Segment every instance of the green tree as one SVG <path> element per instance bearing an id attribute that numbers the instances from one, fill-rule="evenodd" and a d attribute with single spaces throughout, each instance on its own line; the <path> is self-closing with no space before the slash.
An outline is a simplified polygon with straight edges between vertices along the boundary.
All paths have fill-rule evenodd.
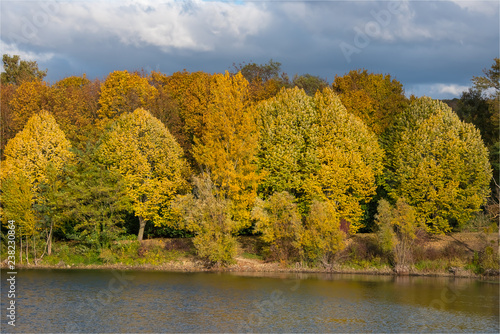
<path id="1" fill-rule="evenodd" d="M 348 111 L 362 119 L 366 123 L 368 127 L 378 135 L 382 135 L 391 125 L 397 115 L 403 111 L 407 106 L 409 102 L 405 96 L 403 86 L 396 79 L 392 79 L 390 75 L 386 75 L 370 73 L 366 70 L 353 70 L 343 76 L 336 76 L 332 85 L 333 90 L 338 93 L 343 104 Z"/>
<path id="2" fill-rule="evenodd" d="M 25 81 L 42 81 L 45 77 L 48 70 L 42 71 L 38 69 L 38 65 L 36 61 L 31 61 L 21 60 L 19 55 L 11 56 L 3 53 L 3 70 L 4 70 L 1 74 L 1 84 L 12 84 L 19 85 Z"/>
<path id="3" fill-rule="evenodd" d="M 53 210 L 52 215 L 58 215 L 58 219 L 68 223 L 76 233 L 76 238 L 97 249 L 106 248 L 124 232 L 123 223 L 125 213 L 131 206 L 130 199 L 127 194 L 123 177 L 115 170 L 110 169 L 96 161 L 91 152 L 87 153 L 79 152 L 77 161 L 66 166 L 63 175 L 64 184 L 54 192 L 52 203 Z"/>
<path id="4" fill-rule="evenodd" d="M 168 224 L 171 218 L 169 204 L 177 194 L 187 188 L 186 175 L 188 171 L 186 162 L 183 156 L 182 150 L 173 137 L 161 122 L 145 110 L 140 108 L 131 113 L 122 114 L 104 135 L 96 153 L 98 161 L 118 171 L 124 178 L 127 190 L 127 195 L 131 198 L 134 213 L 139 219 L 140 226 L 137 240 L 142 240 L 146 223 L 150 221 L 156 226 Z"/>
<path id="5" fill-rule="evenodd" d="M 38 206 L 46 200 L 44 192 L 41 185 L 53 183 L 56 176 L 60 174 L 64 165 L 71 161 L 73 155 L 70 151 L 70 143 L 66 138 L 63 132 L 59 127 L 52 115 L 45 111 L 30 117 L 23 130 L 7 143 L 5 154 L 6 158 L 2 163 L 0 178 L 2 182 L 2 188 L 5 183 L 6 188 L 2 189 L 2 205 L 5 213 L 9 213 L 15 216 L 32 217 L 20 220 L 30 225 L 23 226 L 24 231 L 30 236 L 36 237 L 44 217 Z M 50 219 L 45 227 L 48 236 L 47 241 L 49 247 L 51 244 L 55 220 Z M 22 199 L 20 205 L 17 201 L 12 201 L 8 199 L 17 198 L 24 193 L 27 199 Z M 19 188 L 9 186 L 16 180 L 20 182 Z M 29 212 L 22 212 L 17 210 L 28 210 L 26 202 L 29 198 L 30 203 Z M 5 224 L 9 218 L 6 214 L 3 218 Z M 26 182 L 31 188 L 27 192 Z M 14 191 L 13 195 L 8 192 Z"/>
<path id="6" fill-rule="evenodd" d="M 408 109 L 402 113 L 391 130 L 391 136 L 387 151 L 386 170 L 385 176 L 387 192 L 392 199 L 405 198 L 408 204 L 415 208 L 418 222 L 424 225 L 433 233 L 447 232 L 453 227 L 457 227 L 468 221 L 473 213 L 477 212 L 484 203 L 489 193 L 488 183 L 491 178 L 491 169 L 488 159 L 488 153 L 479 132 L 473 125 L 461 122 L 456 114 L 444 103 L 424 97 L 414 100 Z"/>
<path id="7" fill-rule="evenodd" d="M 325 88 L 329 86 L 328 82 L 324 79 L 323 79 L 318 76 L 314 76 L 310 74 L 303 75 L 295 75 L 292 82 L 292 85 L 304 90 L 308 96 L 315 96 L 316 92 L 321 91 Z"/>
<path id="8" fill-rule="evenodd" d="M 281 72 L 281 63 L 271 60 L 265 64 L 258 64 L 254 63 L 242 64 L 237 65 L 233 64 L 235 70 L 234 74 L 240 72 L 249 83 L 249 99 L 254 102 L 262 101 L 270 98 L 274 96 L 284 87 L 289 87 L 290 85 L 289 79 L 286 73 Z"/>

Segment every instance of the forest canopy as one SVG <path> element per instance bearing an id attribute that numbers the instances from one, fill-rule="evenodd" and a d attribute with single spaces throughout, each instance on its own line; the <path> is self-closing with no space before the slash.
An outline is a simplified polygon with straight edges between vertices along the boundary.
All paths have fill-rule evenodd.
<path id="1" fill-rule="evenodd" d="M 39 70 L 36 63 L 5 55 L 1 84 L 1 152 L 0 191 L 2 224 L 13 218 L 23 226 L 20 237 L 29 238 L 34 256 L 50 249 L 52 239 L 77 241 L 99 249 L 135 233 L 140 241 L 146 237 L 195 236 L 194 243 L 199 256 L 216 265 L 231 264 L 237 246 L 234 237 L 242 234 L 259 236 L 268 249 L 276 251 L 278 259 L 300 258 L 310 261 L 332 257 L 344 244 L 346 238 L 360 231 L 376 231 L 382 216 L 373 214 L 374 207 L 387 212 L 401 208 L 411 213 L 411 221 L 390 225 L 400 228 L 405 223 L 437 234 L 460 229 L 480 214 L 496 217 L 489 204 L 498 197 L 498 186 L 492 177 L 492 161 L 498 154 L 498 99 L 498 58 L 484 77 L 474 77 L 474 89 L 463 95 L 458 114 L 443 102 L 426 97 L 406 97 L 402 84 L 388 74 L 371 73 L 364 69 L 337 76 L 333 82 L 308 74 L 289 78 L 279 63 L 235 65 L 233 72 L 213 73 L 181 71 L 173 74 L 114 71 L 103 80 L 72 76 L 51 84 L 43 81 L 47 72 Z M 43 247 L 37 250 L 37 240 L 43 241 Z"/>

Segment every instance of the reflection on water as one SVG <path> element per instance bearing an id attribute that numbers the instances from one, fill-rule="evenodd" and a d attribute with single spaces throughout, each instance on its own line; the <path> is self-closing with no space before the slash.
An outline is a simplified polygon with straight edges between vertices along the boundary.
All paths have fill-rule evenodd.
<path id="1" fill-rule="evenodd" d="M 280 274 L 178 273 L 143 271 L 122 272 L 107 270 L 22 270 L 17 274 L 17 324 L 15 328 L 7 326 L 5 316 L 2 317 L 2 332 L 209 332 L 444 332 L 499 332 L 499 285 L 496 283 L 465 279 L 446 278 L 311 274 Z M 2 278 L 2 311 L 6 309 L 5 282 Z M 2 277 L 6 277 L 6 272 L 2 270 Z"/>

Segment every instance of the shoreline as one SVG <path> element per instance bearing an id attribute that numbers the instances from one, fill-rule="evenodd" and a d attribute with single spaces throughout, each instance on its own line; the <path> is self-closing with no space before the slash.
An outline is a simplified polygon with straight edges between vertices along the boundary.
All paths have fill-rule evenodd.
<path id="1" fill-rule="evenodd" d="M 382 268 L 368 268 L 364 269 L 344 268 L 340 267 L 328 269 L 324 268 L 285 267 L 277 263 L 259 263 L 263 266 L 251 267 L 244 263 L 249 260 L 244 259 L 236 264 L 220 268 L 208 268 L 198 263 L 190 261 L 173 262 L 155 266 L 151 265 L 127 265 L 119 263 L 117 264 L 66 265 L 30 264 L 17 265 L 15 270 L 112 270 L 173 272 L 196 273 L 200 272 L 217 273 L 240 273 L 261 274 L 265 276 L 269 274 L 332 274 L 388 276 L 401 277 L 445 277 L 477 279 L 482 280 L 489 279 L 493 279 L 500 282 L 500 277 L 498 273 L 491 275 L 478 275 L 470 271 L 460 270 L 454 273 L 450 272 L 433 271 L 425 272 L 414 270 L 402 273 L 397 273 L 393 269 L 388 267 Z M 0 269 L 5 270 L 9 269 L 4 263 L 0 263 Z"/>

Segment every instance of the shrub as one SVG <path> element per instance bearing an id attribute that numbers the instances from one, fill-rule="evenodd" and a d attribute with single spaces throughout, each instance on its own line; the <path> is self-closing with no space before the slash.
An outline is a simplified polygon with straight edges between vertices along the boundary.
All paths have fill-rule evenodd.
<path id="1" fill-rule="evenodd" d="M 256 233 L 262 233 L 261 237 L 268 247 L 268 251 L 264 251 L 269 259 L 273 257 L 280 261 L 286 262 L 291 258 L 295 257 L 300 254 L 300 240 L 303 233 L 303 229 L 299 212 L 293 196 L 287 192 L 274 193 L 267 201 L 258 200 L 252 212 L 252 217 L 256 220 L 255 229 Z"/>

